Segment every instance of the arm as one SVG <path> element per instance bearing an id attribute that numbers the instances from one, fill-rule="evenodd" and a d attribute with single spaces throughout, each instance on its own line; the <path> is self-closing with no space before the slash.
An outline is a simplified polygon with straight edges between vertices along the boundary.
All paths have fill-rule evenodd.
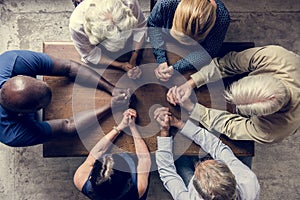
<path id="1" fill-rule="evenodd" d="M 62 134 L 73 135 L 78 132 L 76 131 L 79 130 L 86 130 L 90 128 L 91 128 L 98 123 L 98 121 L 102 119 L 110 110 L 110 104 L 107 104 L 102 107 L 96 110 L 85 111 L 75 114 L 75 116 L 68 119 L 58 119 L 47 121 L 51 128 L 53 135 L 58 135 Z"/>
<path id="2" fill-rule="evenodd" d="M 136 27 L 133 31 L 133 44 L 132 49 L 137 51 L 133 51 L 130 61 L 128 62 L 134 66 L 136 66 L 136 60 L 138 56 L 138 50 L 142 49 L 144 43 L 146 32 L 147 21 L 143 13 L 139 4 L 138 0 L 135 0 L 134 4 L 129 6 L 132 11 L 134 16 L 135 16 L 138 21 Z"/>
<path id="3" fill-rule="evenodd" d="M 190 53 L 186 56 L 178 61 L 173 65 L 174 69 L 181 73 L 188 71 L 197 69 L 198 70 L 200 69 L 211 62 L 211 56 L 201 47 L 197 47 L 197 49 L 196 51 L 192 49 L 189 51 L 192 53 Z M 192 51 L 194 52 L 191 52 Z"/>
<path id="4" fill-rule="evenodd" d="M 259 138 L 255 138 L 255 135 L 259 135 L 260 130 L 256 127 L 251 118 L 247 118 L 237 114 L 233 114 L 227 111 L 225 111 L 209 108 L 197 103 L 191 112 L 190 118 L 199 121 L 204 127 L 210 131 L 215 131 L 224 134 L 230 138 L 236 140 L 256 140 Z"/>
<path id="5" fill-rule="evenodd" d="M 148 184 L 148 181 L 149 173 L 151 165 L 151 161 L 149 151 L 143 139 L 140 135 L 135 125 L 130 125 L 130 129 L 134 140 L 134 142 L 136 153 L 138 159 L 137 170 L 138 189 L 139 197 L 141 198 L 145 192 L 147 188 Z"/>
<path id="6" fill-rule="evenodd" d="M 108 149 L 111 145 L 112 143 L 119 134 L 120 132 L 115 129 L 112 129 L 109 133 L 104 136 L 92 149 L 90 153 L 86 159 L 76 171 L 73 179 L 74 183 L 77 188 L 77 189 L 81 191 L 87 179 L 96 160 L 102 156 Z"/>
<path id="7" fill-rule="evenodd" d="M 87 67 L 76 62 L 70 60 L 62 59 L 51 57 L 53 64 L 53 69 L 51 73 L 48 75 L 61 76 L 65 76 L 74 81 L 76 80 L 76 83 L 94 88 L 101 89 L 105 90 L 106 91 L 113 96 L 112 101 L 113 103 L 120 104 L 126 103 L 129 98 L 130 94 L 130 90 L 128 89 L 118 88 L 109 82 L 98 73 L 95 71 Z"/>
<path id="8" fill-rule="evenodd" d="M 245 73 L 253 71 L 257 69 L 264 64 L 254 55 L 263 48 L 260 47 L 258 48 L 252 48 L 245 50 L 241 52 L 230 52 L 222 58 L 216 58 L 212 60 L 210 64 L 205 66 L 195 73 L 191 75 L 191 79 L 195 82 L 197 87 L 199 87 L 205 84 L 227 77 Z"/>
<path id="9" fill-rule="evenodd" d="M 103 89 L 111 94 L 114 88 L 114 85 L 109 82 L 100 75 L 100 74 L 93 70 L 87 67 L 76 62 L 70 60 L 57 58 L 53 57 L 50 56 L 53 62 L 53 70 L 51 75 L 58 76 L 65 76 L 72 80 L 73 81 L 79 81 L 79 83 L 93 87 L 97 87 L 99 89 Z"/>
<path id="10" fill-rule="evenodd" d="M 184 200 L 189 199 L 188 190 L 185 185 L 181 177 L 177 174 L 176 169 L 174 162 L 172 150 L 173 146 L 173 141 L 171 137 L 157 137 L 157 142 L 158 148 L 156 152 L 156 163 L 158 167 L 158 171 L 165 188 L 169 191 L 173 198 L 173 199 Z"/>
<path id="11" fill-rule="evenodd" d="M 169 137 L 169 132 L 170 126 L 174 126 L 180 129 L 185 125 L 180 119 L 180 121 L 169 112 L 169 108 L 165 107 L 159 107 L 154 112 L 154 117 L 160 126 L 160 137 L 157 137 L 157 146 L 158 148 L 156 152 L 156 162 L 158 167 L 158 171 L 161 179 L 165 187 L 171 194 L 174 199 L 189 199 L 188 190 L 185 185 L 181 177 L 177 174 L 176 169 L 174 162 L 172 150 L 173 142 L 172 137 Z"/>
<path id="12" fill-rule="evenodd" d="M 220 139 L 211 133 L 204 129 L 196 125 L 190 121 L 187 121 L 181 132 L 184 135 L 195 142 L 196 144 L 200 145 L 203 150 L 211 155 L 214 159 L 221 160 L 230 168 L 232 172 L 235 176 L 241 195 L 245 199 L 258 199 L 259 195 L 260 187 L 256 175 L 246 166 L 242 162 L 237 159 L 229 147 L 223 143 Z"/>
<path id="13" fill-rule="evenodd" d="M 164 28 L 171 28 L 172 23 L 167 21 L 172 20 L 174 15 L 174 12 L 173 14 L 169 13 L 169 15 L 168 14 L 168 8 L 165 6 L 169 4 L 167 3 L 171 3 L 171 1 L 164 1 L 158 0 L 153 8 L 148 19 L 148 33 L 150 38 L 150 42 L 153 48 L 153 53 L 156 59 L 159 64 L 166 62 L 167 62 L 165 43 L 163 39 L 163 34 L 161 29 Z M 173 16 L 168 16 L 172 15 L 173 15 Z"/>
<path id="14" fill-rule="evenodd" d="M 124 116 L 121 123 L 115 128 L 114 128 L 102 138 L 99 140 L 97 144 L 93 147 L 84 163 L 78 168 L 74 176 L 73 180 L 76 187 L 81 191 L 83 186 L 86 181 L 91 170 L 95 162 L 95 160 L 99 159 L 103 154 L 105 154 L 113 142 L 123 129 L 127 127 L 128 125 L 128 110 L 124 112 Z"/>

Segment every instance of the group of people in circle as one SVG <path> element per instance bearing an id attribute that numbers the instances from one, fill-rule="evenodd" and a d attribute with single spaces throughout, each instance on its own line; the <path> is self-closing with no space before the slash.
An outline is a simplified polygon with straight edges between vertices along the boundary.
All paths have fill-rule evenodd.
<path id="1" fill-rule="evenodd" d="M 259 199 L 260 186 L 257 177 L 251 170 L 251 162 L 243 162 L 234 155 L 231 149 L 218 138 L 215 133 L 223 134 L 234 140 L 251 140 L 265 144 L 279 142 L 296 132 L 300 123 L 300 56 L 280 46 L 272 45 L 247 49 L 241 52 L 230 52 L 221 58 L 216 57 L 225 38 L 230 22 L 230 14 L 221 0 L 158 0 L 152 10 L 150 16 L 146 19 L 137 0 L 72 0 L 76 7 L 71 16 L 69 26 L 71 38 L 83 62 L 87 64 L 111 66 L 124 71 L 133 80 L 146 76 L 138 65 L 144 43 L 149 37 L 157 63 L 154 73 L 157 79 L 163 82 L 171 80 L 176 70 L 180 73 L 197 69 L 184 84 L 170 88 L 165 97 L 172 107 L 178 105 L 189 113 L 189 118 L 186 122 L 176 117 L 167 106 L 158 108 L 154 111 L 154 117 L 160 129 L 157 139 L 157 148 L 155 158 L 159 174 L 164 186 L 175 199 Z M 95 115 L 99 121 L 113 106 L 126 105 L 132 96 L 130 88 L 118 88 L 95 71 L 91 66 L 37 52 L 25 50 L 12 50 L 0 54 L 0 142 L 13 147 L 41 144 L 62 134 L 75 135 L 79 129 L 87 128 Z M 146 199 L 149 185 L 149 173 L 151 165 L 150 153 L 134 122 L 138 114 L 132 107 L 123 111 L 123 119 L 93 147 L 85 161 L 79 166 L 74 176 L 74 184 L 81 192 L 91 199 Z M 37 121 L 35 115 L 36 111 L 50 104 L 52 93 L 51 89 L 44 81 L 36 79 L 36 75 L 65 76 L 72 80 L 79 76 L 85 85 L 97 85 L 97 89 L 103 90 L 112 95 L 112 103 L 92 111 L 76 112 L 76 124 L 74 118 Z M 206 107 L 190 98 L 193 90 L 213 81 L 239 74 L 247 74 L 224 91 L 225 98 L 237 108 L 235 113 Z M 175 161 L 173 155 L 173 140 L 169 127 L 175 127 L 182 134 L 193 141 L 212 157 L 208 160 L 195 157 L 183 156 Z M 109 153 L 109 148 L 118 135 L 128 126 L 133 136 L 136 155 L 126 153 L 114 154 Z M 167 56 L 166 38 L 170 38 L 184 48 L 192 47 L 187 54 L 171 66 Z"/>

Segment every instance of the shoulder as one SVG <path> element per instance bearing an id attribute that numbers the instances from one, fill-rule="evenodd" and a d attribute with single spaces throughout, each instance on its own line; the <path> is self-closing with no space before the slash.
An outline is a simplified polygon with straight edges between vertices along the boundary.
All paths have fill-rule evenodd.
<path id="1" fill-rule="evenodd" d="M 234 162 L 234 164 L 228 165 L 230 169 L 234 175 L 237 182 L 237 188 L 239 192 L 240 197 L 242 197 L 242 199 L 257 199 L 258 195 L 259 197 L 260 187 L 257 177 L 253 171 L 239 161 L 238 162 Z"/>
<path id="2" fill-rule="evenodd" d="M 25 64 L 31 63 L 35 63 L 38 61 L 49 60 L 49 59 L 51 60 L 50 56 L 44 53 L 31 51 L 27 50 L 10 50 L 12 51 L 8 51 L 0 55 L 0 62 L 3 66 L 3 63 L 8 62 L 14 62 L 16 65 L 15 60 L 20 57 L 21 58 L 23 59 L 19 60 L 18 59 L 18 64 L 24 63 Z"/>
<path id="3" fill-rule="evenodd" d="M 176 9 L 180 1 L 181 0 L 158 0 L 155 5 L 153 9 L 153 11 L 157 11 L 161 10 L 162 11 L 175 12 Z"/>
<path id="4" fill-rule="evenodd" d="M 70 17 L 69 26 L 70 29 L 74 29 L 75 30 L 80 29 L 83 25 L 84 21 L 84 17 L 89 4 L 88 5 L 89 1 L 87 0 L 86 0 L 82 2 L 75 8 Z"/>
<path id="5" fill-rule="evenodd" d="M 222 24 L 226 24 L 230 22 L 230 17 L 229 12 L 222 1 L 218 0 L 216 0 L 217 6 L 216 12 L 217 16 L 216 23 Z"/>
<path id="6" fill-rule="evenodd" d="M 95 160 L 90 154 L 85 161 L 79 166 L 74 175 L 73 180 L 74 184 L 79 191 L 81 191 L 85 183 L 86 182 L 93 167 L 93 162 L 94 164 Z"/>

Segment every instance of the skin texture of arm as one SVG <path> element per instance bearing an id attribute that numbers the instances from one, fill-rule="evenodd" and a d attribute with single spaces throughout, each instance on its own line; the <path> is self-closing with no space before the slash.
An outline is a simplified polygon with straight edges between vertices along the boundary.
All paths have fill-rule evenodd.
<path id="1" fill-rule="evenodd" d="M 101 157 L 107 150 L 111 145 L 112 143 L 119 134 L 118 130 L 113 129 L 100 140 L 93 148 L 87 158 L 84 162 L 77 170 L 75 174 L 73 179 L 74 183 L 77 188 L 77 189 L 81 191 L 83 186 L 84 185 L 95 162 L 97 158 Z"/>
<path id="2" fill-rule="evenodd" d="M 130 125 L 130 129 L 133 137 L 136 151 L 137 159 L 138 157 L 137 171 L 138 189 L 139 197 L 141 198 L 145 192 L 147 188 L 148 184 L 149 171 L 151 166 L 151 161 L 149 151 L 143 139 L 140 135 L 135 125 Z"/>
<path id="3" fill-rule="evenodd" d="M 94 126 L 97 121 L 102 119 L 110 110 L 111 106 L 108 104 L 102 107 L 95 110 L 84 111 L 79 113 L 75 114 L 75 116 L 68 119 L 58 119 L 46 121 L 50 126 L 53 134 L 54 136 L 62 134 L 73 135 L 77 133 L 77 130 L 81 130 L 90 128 Z"/>
<path id="4" fill-rule="evenodd" d="M 73 180 L 76 187 L 81 191 L 83 186 L 87 179 L 91 170 L 92 169 L 95 162 L 95 160 L 99 159 L 104 153 L 106 153 L 109 148 L 112 144 L 112 143 L 120 133 L 122 130 L 128 126 L 130 116 L 131 117 L 135 117 L 135 113 L 130 111 L 131 110 L 126 110 L 123 114 L 123 118 L 121 122 L 117 127 L 113 129 L 102 138 L 92 149 L 89 154 L 87 158 L 83 163 L 77 170 L 74 176 Z"/>
<path id="5" fill-rule="evenodd" d="M 130 96 L 130 89 L 126 88 L 120 88 L 116 87 L 105 79 L 100 74 L 86 66 L 80 64 L 76 62 L 70 60 L 62 59 L 51 57 L 51 58 L 53 62 L 53 69 L 52 74 L 48 74 L 50 75 L 59 76 L 65 76 L 69 78 L 79 84 L 85 86 L 99 89 L 104 90 L 113 96 L 112 99 L 112 103 L 115 104 L 122 104 L 127 103 Z"/>
<path id="6" fill-rule="evenodd" d="M 85 66 L 73 61 L 69 60 L 51 57 L 51 58 L 53 62 L 53 74 L 51 75 L 61 76 L 65 76 L 69 78 L 73 81 L 77 78 L 77 81 L 79 77 L 80 83 L 93 87 L 97 86 L 98 89 L 102 89 L 112 94 L 112 93 L 114 86 L 105 79 L 99 74 L 95 71 Z"/>

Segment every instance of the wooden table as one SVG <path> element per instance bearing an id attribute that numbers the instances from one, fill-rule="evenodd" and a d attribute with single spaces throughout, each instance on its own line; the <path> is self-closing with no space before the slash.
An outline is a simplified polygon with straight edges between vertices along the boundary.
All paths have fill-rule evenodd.
<path id="1" fill-rule="evenodd" d="M 172 81 L 165 83 L 160 82 L 155 78 L 153 70 L 157 65 L 150 48 L 143 51 L 143 59 L 140 66 L 143 72 L 143 77 L 139 80 L 135 81 L 128 79 L 125 73 L 119 70 L 110 68 L 104 69 L 100 67 L 93 68 L 111 82 L 121 87 L 128 87 L 132 88 L 136 97 L 135 103 L 131 106 L 137 110 L 138 114 L 137 123 L 139 131 L 147 144 L 150 152 L 155 152 L 156 148 L 156 137 L 159 130 L 158 126 L 153 117 L 153 111 L 156 105 L 168 106 L 177 116 L 187 120 L 187 113 L 178 107 L 173 107 L 166 101 L 165 97 L 166 91 L 176 83 L 178 85 L 184 82 L 191 72 L 183 76 L 179 76 Z M 85 87 L 75 84 L 64 77 L 51 77 L 45 76 L 44 79 L 49 85 L 53 92 L 52 103 L 44 110 L 43 117 L 44 120 L 48 120 L 62 118 L 69 118 L 74 114 L 86 110 L 92 110 L 105 104 L 110 102 L 111 98 L 110 95 L 103 91 Z M 113 126 L 119 123 L 122 117 L 123 110 L 114 110 L 103 119 L 98 126 L 84 130 L 80 130 L 78 136 L 71 137 L 61 136 L 43 145 L 43 153 L 44 157 L 55 157 L 86 156 L 94 145 L 107 133 L 111 130 Z M 222 80 L 200 88 L 196 93 L 199 102 L 206 106 L 211 107 L 230 110 L 231 108 L 226 104 L 222 95 L 224 88 Z M 80 57 L 73 46 L 71 42 L 44 42 L 43 51 L 52 56 L 74 60 L 80 62 Z M 189 140 L 180 134 L 175 134 L 174 141 L 174 153 L 178 155 L 195 155 L 199 153 L 200 148 Z M 254 142 L 250 141 L 233 141 L 224 136 L 221 136 L 222 141 L 230 146 L 237 156 L 254 156 Z M 116 140 L 112 149 L 115 153 L 124 151 L 135 152 L 134 143 L 129 131 L 124 131 Z M 234 44 L 230 43 L 223 46 L 222 55 L 229 49 L 240 50 L 254 45 L 251 43 L 240 43 Z M 168 56 L 170 61 L 175 63 L 179 56 L 169 53 Z M 230 83 L 235 79 L 226 79 L 225 86 Z"/>

